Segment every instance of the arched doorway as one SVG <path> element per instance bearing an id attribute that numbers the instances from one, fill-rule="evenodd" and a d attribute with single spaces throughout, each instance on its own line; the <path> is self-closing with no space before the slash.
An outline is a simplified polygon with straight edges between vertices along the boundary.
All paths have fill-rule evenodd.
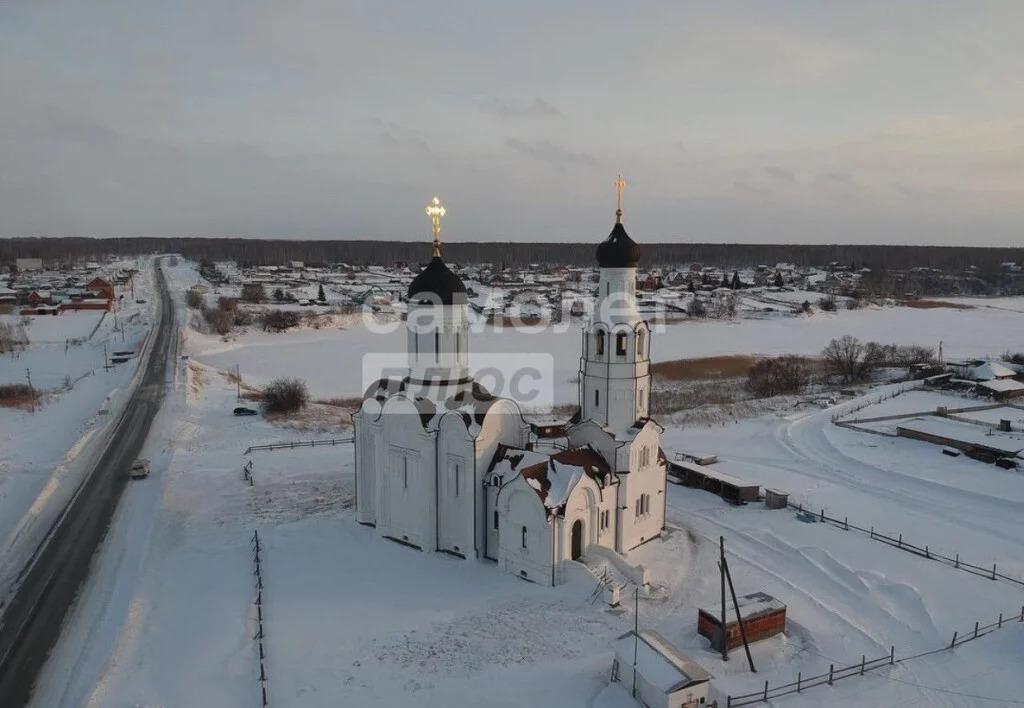
<path id="1" fill-rule="evenodd" d="M 576 560 L 580 558 L 582 554 L 583 528 L 582 520 L 578 519 L 573 523 L 571 530 L 571 559 Z"/>

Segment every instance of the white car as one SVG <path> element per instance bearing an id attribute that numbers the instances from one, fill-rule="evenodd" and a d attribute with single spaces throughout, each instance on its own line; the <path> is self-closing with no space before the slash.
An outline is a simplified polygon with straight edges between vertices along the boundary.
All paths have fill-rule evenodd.
<path id="1" fill-rule="evenodd" d="M 148 459 L 141 459 L 141 458 L 134 461 L 131 467 L 130 476 L 133 479 L 140 479 L 148 477 L 150 469 L 150 463 Z"/>

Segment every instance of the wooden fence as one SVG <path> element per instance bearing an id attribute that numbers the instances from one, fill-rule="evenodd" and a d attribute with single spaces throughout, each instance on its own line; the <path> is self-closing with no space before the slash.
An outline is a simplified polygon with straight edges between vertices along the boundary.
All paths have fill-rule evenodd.
<path id="1" fill-rule="evenodd" d="M 990 567 L 983 567 L 961 559 L 958 553 L 951 557 L 932 550 L 928 544 L 921 546 L 904 540 L 903 535 L 892 536 L 876 531 L 874 527 L 866 528 L 849 522 L 848 518 L 839 519 L 827 516 L 822 508 L 818 513 L 803 509 L 802 504 L 789 503 L 788 506 L 804 516 L 808 520 L 812 519 L 849 531 L 855 531 L 867 534 L 871 540 L 881 542 L 899 550 L 913 554 L 926 559 L 946 564 L 958 570 L 990 579 L 1003 581 L 1024 588 L 1024 580 L 999 572 L 996 562 Z"/>
<path id="2" fill-rule="evenodd" d="M 950 650 L 1000 629 L 1006 624 L 1016 622 L 1024 622 L 1024 605 L 1019 615 L 1005 617 L 1001 614 L 996 622 L 983 626 L 976 622 L 973 629 L 963 633 L 954 632 L 951 643 L 935 649 L 897 659 L 895 657 L 895 647 L 891 647 L 889 655 L 869 660 L 863 654 L 860 662 L 838 668 L 831 664 L 828 672 L 804 678 L 799 672 L 796 681 L 772 687 L 765 681 L 764 688 L 758 691 L 734 696 L 730 695 L 726 698 L 726 708 L 732 708 L 766 702 L 770 700 L 824 685 L 832 685 L 837 681 L 857 676 L 862 676 L 871 671 L 906 662 L 934 654 Z"/>
<path id="3" fill-rule="evenodd" d="M 291 449 L 307 447 L 331 446 L 354 443 L 354 436 L 350 436 L 342 438 L 334 439 L 303 441 L 279 443 L 264 445 L 249 446 L 242 454 L 247 455 L 255 451 L 264 451 L 280 449 Z"/>

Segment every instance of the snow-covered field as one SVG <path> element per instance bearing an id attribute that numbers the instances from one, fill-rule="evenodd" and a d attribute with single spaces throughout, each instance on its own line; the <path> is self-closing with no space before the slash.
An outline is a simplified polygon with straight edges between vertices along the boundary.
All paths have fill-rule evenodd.
<path id="1" fill-rule="evenodd" d="M 153 476 L 129 487 L 90 581 L 36 692 L 35 706 L 227 706 L 259 704 L 259 664 L 251 534 L 261 534 L 267 687 L 270 706 L 534 706 L 544 708 L 635 706 L 619 687 L 606 688 L 613 655 L 608 642 L 634 625 L 631 602 L 614 612 L 590 600 L 595 581 L 581 567 L 568 584 L 546 589 L 501 573 L 491 564 L 420 552 L 380 539 L 353 520 L 353 450 L 345 446 L 241 454 L 250 445 L 304 437 L 256 418 L 234 418 L 235 388 L 220 372 L 240 362 L 243 374 L 261 380 L 284 374 L 305 376 L 316 397 L 358 393 L 356 374 L 366 351 L 401 351 L 405 340 L 391 339 L 387 350 L 358 326 L 340 330 L 244 336 L 229 344 L 190 333 L 186 350 L 204 365 L 183 368 L 147 443 Z M 829 669 L 886 654 L 894 644 L 897 658 L 947 646 L 953 634 L 1021 612 L 1024 588 L 975 576 L 826 524 L 800 523 L 792 512 L 730 506 L 709 493 L 670 485 L 667 535 L 633 552 L 628 560 L 651 566 L 655 588 L 639 602 L 640 626 L 655 627 L 715 675 L 713 696 L 751 692 Z M 984 566 L 997 562 L 1000 572 L 1024 578 L 1024 476 L 964 458 L 945 458 L 936 447 L 913 440 L 885 438 L 832 426 L 830 409 L 716 426 L 666 429 L 664 449 L 717 452 L 723 469 L 760 484 L 789 491 L 791 500 Z M 813 352 L 839 334 L 906 343 L 943 341 L 948 356 L 994 354 L 1016 346 L 1021 314 L 988 310 L 872 310 L 763 322 L 683 324 L 656 335 L 651 347 L 660 360 L 740 352 Z M 977 641 L 777 701 L 796 706 L 1010 706 L 1023 696 L 1024 623 L 1013 623 Z M 758 674 L 748 673 L 741 650 L 726 664 L 696 634 L 697 606 L 715 606 L 719 593 L 716 554 L 719 535 L 725 536 L 737 592 L 767 591 L 788 605 L 789 633 L 754 645 Z M 579 337 L 566 335 L 477 334 L 472 345 L 524 352 L 550 351 L 567 377 L 575 370 Z M 909 392 L 887 402 L 927 410 L 947 403 L 931 394 Z M 254 486 L 242 482 L 242 465 L 252 459 Z"/>
<path id="2" fill-rule="evenodd" d="M 994 308 L 918 310 L 896 306 L 795 317 L 778 317 L 765 320 L 685 321 L 668 325 L 652 335 L 651 353 L 654 362 L 730 354 L 818 354 L 831 339 L 848 333 L 866 341 L 905 344 L 920 344 L 936 348 L 941 340 L 946 357 L 986 357 L 1021 348 L 1022 314 Z M 355 318 L 345 329 L 305 330 L 286 334 L 246 333 L 227 343 L 218 337 L 188 332 L 189 350 L 197 360 L 224 371 L 239 365 L 244 378 L 258 385 L 276 377 L 300 375 L 323 397 L 362 395 L 366 388 L 361 375 L 363 358 L 406 353 L 405 330 L 398 326 L 388 333 L 371 332 Z M 556 402 L 569 403 L 576 401 L 580 345 L 580 324 L 524 332 L 489 328 L 471 332 L 471 353 L 510 354 L 509 362 L 515 362 L 515 354 L 545 352 L 554 356 L 553 392 Z"/>

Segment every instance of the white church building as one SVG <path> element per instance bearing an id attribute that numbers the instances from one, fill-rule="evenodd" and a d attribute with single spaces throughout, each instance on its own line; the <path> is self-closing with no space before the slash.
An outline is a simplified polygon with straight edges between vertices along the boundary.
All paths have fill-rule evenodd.
<path id="1" fill-rule="evenodd" d="M 640 250 L 622 226 L 620 179 L 620 206 L 612 233 L 596 248 L 600 271 L 598 304 L 581 337 L 579 410 L 566 425 L 560 441 L 541 440 L 512 399 L 493 396 L 472 379 L 468 369 L 469 318 L 466 288 L 440 257 L 440 221 L 445 211 L 435 200 L 427 210 L 434 220 L 434 253 L 429 265 L 412 281 L 408 294 L 408 374 L 401 379 L 383 378 L 370 387 L 355 415 L 356 520 L 376 529 L 377 534 L 424 551 L 439 551 L 470 559 L 489 559 L 511 574 L 552 586 L 562 581 L 567 565 L 597 546 L 622 554 L 661 534 L 665 518 L 666 460 L 660 449 L 660 426 L 649 417 L 650 382 L 649 363 L 650 329 L 635 308 L 636 269 Z"/>

